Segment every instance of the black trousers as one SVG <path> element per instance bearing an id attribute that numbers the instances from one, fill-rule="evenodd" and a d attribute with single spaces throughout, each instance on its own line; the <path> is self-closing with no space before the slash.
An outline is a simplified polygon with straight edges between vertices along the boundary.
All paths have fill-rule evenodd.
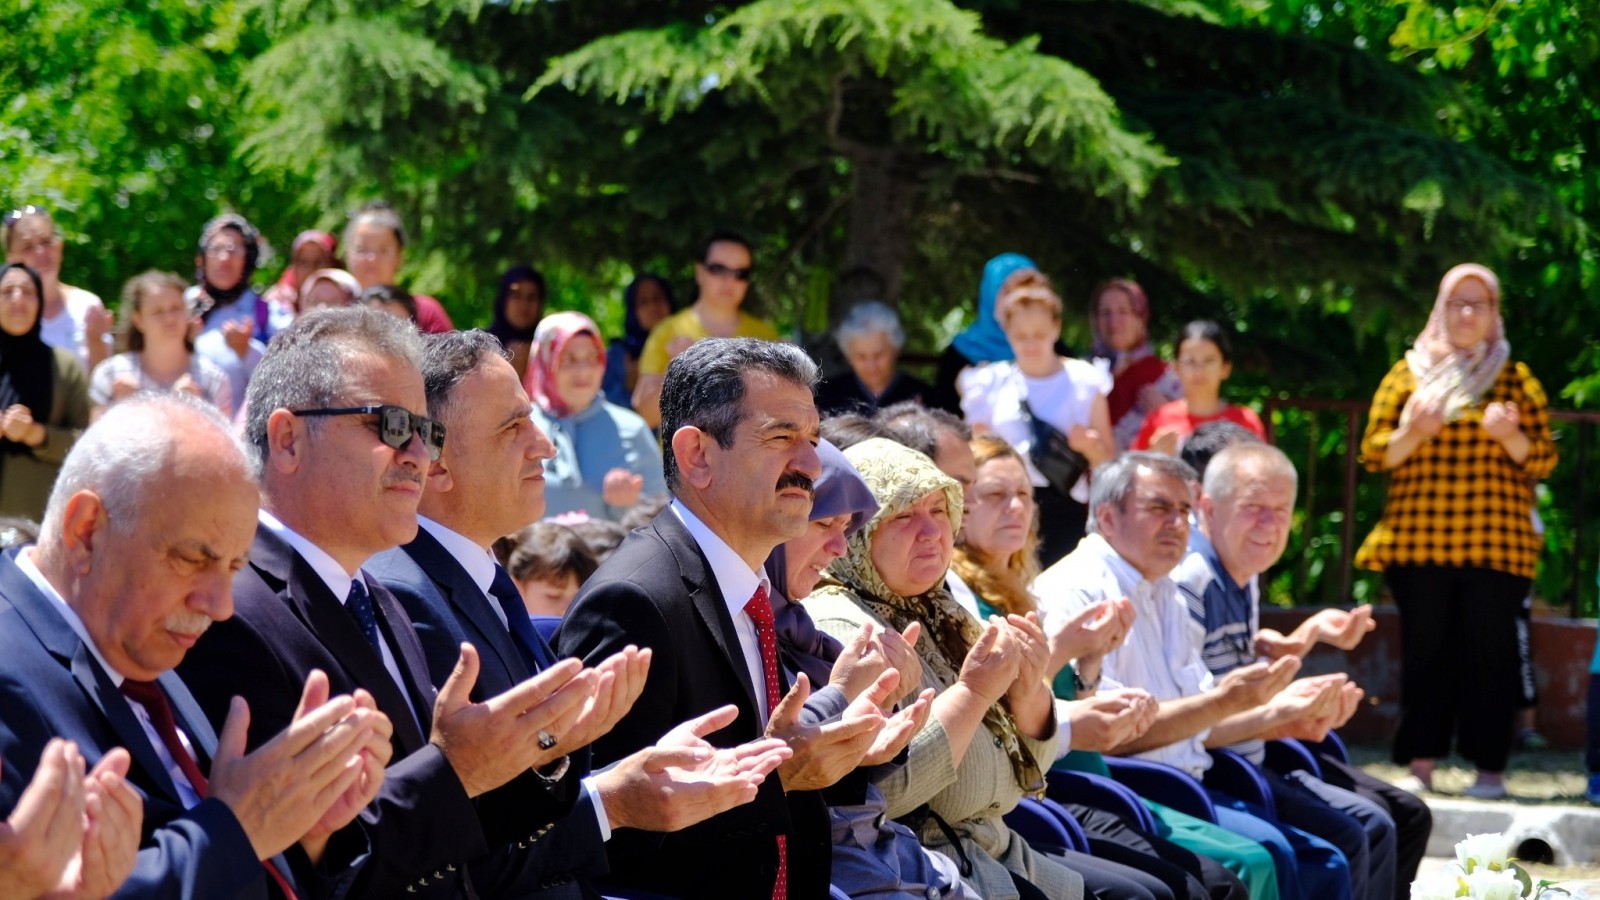
<path id="1" fill-rule="evenodd" d="M 1450 754 L 1453 737 L 1457 751 L 1482 771 L 1503 772 L 1510 753 L 1514 717 L 1522 699 L 1517 631 L 1518 610 L 1530 587 L 1530 579 L 1479 567 L 1391 566 L 1384 574 L 1401 613 L 1402 657 L 1401 717 L 1393 749 L 1393 761 L 1404 764 L 1418 758 L 1438 758 Z"/>
<path id="2" fill-rule="evenodd" d="M 1318 755 L 1324 782 L 1360 795 L 1387 810 L 1395 825 L 1396 847 L 1396 900 L 1409 900 L 1409 886 L 1415 879 L 1418 867 L 1425 853 L 1432 827 L 1431 811 L 1421 798 L 1350 765 L 1325 755 Z"/>

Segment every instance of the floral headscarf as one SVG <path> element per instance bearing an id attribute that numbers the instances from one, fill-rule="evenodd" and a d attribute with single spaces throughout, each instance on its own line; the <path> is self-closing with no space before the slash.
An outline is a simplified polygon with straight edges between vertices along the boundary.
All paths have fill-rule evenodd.
<path id="1" fill-rule="evenodd" d="M 1089 313 L 1093 340 L 1093 352 L 1096 357 L 1110 360 L 1114 368 L 1123 358 L 1130 362 L 1153 355 L 1148 336 L 1150 315 L 1148 298 L 1140 285 L 1132 280 L 1123 278 L 1112 278 L 1098 284 L 1091 293 Z M 1143 322 L 1145 335 L 1138 345 L 1125 351 L 1118 351 L 1109 344 L 1099 329 L 1099 306 L 1102 296 L 1112 290 L 1122 291 L 1129 299 L 1131 311 Z"/>
<path id="2" fill-rule="evenodd" d="M 558 395 L 555 385 L 556 368 L 561 355 L 572 339 L 583 336 L 592 341 L 603 359 L 605 349 L 598 326 L 591 318 L 579 312 L 565 311 L 548 315 L 539 323 L 533 337 L 534 342 L 530 353 L 525 386 L 533 402 L 553 418 L 565 418 L 583 410 L 571 410 Z"/>
<path id="3" fill-rule="evenodd" d="M 953 532 L 959 530 L 963 509 L 961 485 L 938 469 L 929 457 L 890 440 L 874 438 L 848 448 L 844 454 L 871 489 L 881 508 L 861 531 L 849 538 L 847 555 L 836 561 L 827 573 L 859 603 L 897 629 L 904 629 L 912 620 L 921 622 L 930 639 L 917 642 L 917 652 L 943 685 L 955 684 L 967 653 L 982 634 L 976 621 L 954 601 L 942 580 L 930 590 L 912 598 L 898 595 L 887 586 L 871 560 L 871 542 L 879 526 L 935 491 L 945 492 Z M 1043 790 L 1044 780 L 1040 765 L 1021 742 L 1016 723 L 1003 700 L 985 711 L 983 723 L 1007 751 L 1018 786 L 1030 793 Z"/>
<path id="4" fill-rule="evenodd" d="M 1500 309 L 1501 287 L 1495 274 L 1485 266 L 1466 262 L 1450 269 L 1442 279 L 1429 320 L 1405 358 L 1417 384 L 1414 395 L 1426 402 L 1442 400 L 1445 421 L 1456 421 L 1463 410 L 1473 405 L 1494 383 L 1511 354 Z M 1447 303 L 1459 284 L 1469 278 L 1477 279 L 1487 288 L 1493 308 L 1493 320 L 1486 338 L 1472 348 L 1456 348 L 1449 340 L 1445 321 Z M 1409 405 L 1402 411 L 1401 425 L 1409 419 Z"/>

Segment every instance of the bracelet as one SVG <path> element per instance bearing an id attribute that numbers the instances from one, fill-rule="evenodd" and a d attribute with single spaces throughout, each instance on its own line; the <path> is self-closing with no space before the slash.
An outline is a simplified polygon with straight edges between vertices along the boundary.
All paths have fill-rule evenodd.
<path id="1" fill-rule="evenodd" d="M 570 767 L 570 755 L 564 755 L 559 760 L 546 765 L 547 769 L 553 767 L 553 771 L 547 774 L 536 767 L 530 770 L 533 774 L 544 782 L 547 788 L 560 781 L 568 771 Z"/>
<path id="2" fill-rule="evenodd" d="M 1073 663 L 1070 667 L 1072 674 L 1074 689 L 1076 694 L 1080 695 L 1086 692 L 1092 692 L 1098 689 L 1102 679 L 1103 672 L 1097 674 L 1092 682 L 1086 682 L 1081 675 L 1077 663 Z"/>

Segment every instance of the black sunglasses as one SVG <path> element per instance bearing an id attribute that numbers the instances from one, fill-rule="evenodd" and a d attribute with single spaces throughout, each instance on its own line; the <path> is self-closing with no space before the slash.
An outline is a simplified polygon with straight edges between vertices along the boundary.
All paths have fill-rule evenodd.
<path id="1" fill-rule="evenodd" d="M 707 271 L 714 276 L 723 277 L 731 277 L 739 281 L 749 282 L 753 273 L 753 268 L 733 268 L 720 263 L 709 262 L 703 264 Z"/>
<path id="2" fill-rule="evenodd" d="M 379 415 L 379 436 L 384 444 L 396 450 L 403 450 L 414 434 L 420 436 L 431 460 L 438 461 L 445 443 L 446 426 L 435 420 L 414 414 L 403 407 L 392 405 L 370 405 L 357 407 L 290 410 L 296 416 Z"/>

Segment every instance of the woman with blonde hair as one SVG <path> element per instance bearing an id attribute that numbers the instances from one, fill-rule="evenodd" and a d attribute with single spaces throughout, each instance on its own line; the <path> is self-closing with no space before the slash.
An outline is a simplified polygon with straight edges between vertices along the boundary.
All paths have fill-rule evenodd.
<path id="1" fill-rule="evenodd" d="M 196 353 L 192 330 L 198 315 L 185 294 L 186 282 L 172 272 L 148 271 L 128 280 L 122 292 L 121 314 L 123 319 L 122 352 L 100 363 L 91 373 L 89 391 L 93 418 L 98 418 L 110 404 L 140 391 L 185 392 L 214 404 L 226 417 L 233 414 L 233 397 L 230 376 L 212 360 Z"/>

